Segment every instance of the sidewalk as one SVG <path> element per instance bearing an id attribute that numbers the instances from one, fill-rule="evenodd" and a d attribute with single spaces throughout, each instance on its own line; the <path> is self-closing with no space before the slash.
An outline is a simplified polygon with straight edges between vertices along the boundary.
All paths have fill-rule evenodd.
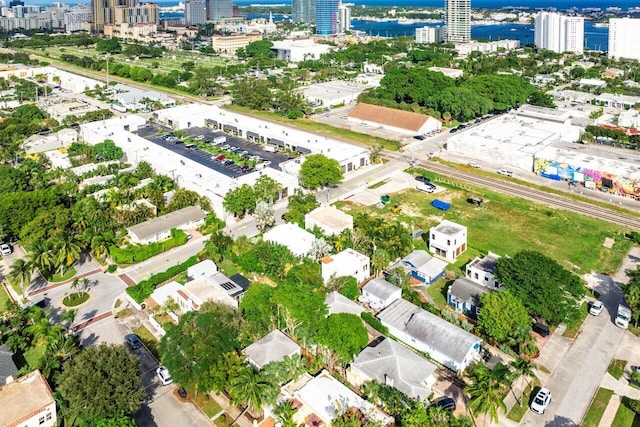
<path id="1" fill-rule="evenodd" d="M 213 420 L 226 413 L 226 423 L 231 426 L 231 421 L 235 420 L 234 426 L 235 425 L 242 427 L 253 427 L 253 423 L 251 422 L 244 416 L 240 418 L 236 419 L 241 412 L 238 408 L 231 404 L 228 399 L 224 396 L 210 391 L 209 396 L 216 401 L 216 402 L 223 410 L 210 419 Z"/>

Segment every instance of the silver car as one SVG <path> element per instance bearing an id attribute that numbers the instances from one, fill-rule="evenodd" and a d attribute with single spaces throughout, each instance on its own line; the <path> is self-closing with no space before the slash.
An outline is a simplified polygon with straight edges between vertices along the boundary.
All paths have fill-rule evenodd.
<path id="1" fill-rule="evenodd" d="M 592 315 L 597 316 L 603 311 L 604 305 L 602 301 L 596 300 L 590 304 L 589 313 Z"/>

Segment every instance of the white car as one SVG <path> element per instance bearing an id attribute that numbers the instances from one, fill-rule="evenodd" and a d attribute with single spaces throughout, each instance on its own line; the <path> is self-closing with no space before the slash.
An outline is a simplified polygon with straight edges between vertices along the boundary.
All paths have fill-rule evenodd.
<path id="1" fill-rule="evenodd" d="M 156 371 L 158 377 L 163 385 L 167 385 L 172 383 L 173 381 L 167 368 L 163 366 L 159 366 Z"/>
<path id="2" fill-rule="evenodd" d="M 436 188 L 434 185 L 430 184 L 421 183 L 416 185 L 416 189 L 423 192 L 428 193 L 432 193 L 434 192 Z"/>
<path id="3" fill-rule="evenodd" d="M 602 301 L 596 300 L 598 301 L 595 301 L 590 304 L 589 313 L 592 315 L 597 316 L 603 311 L 604 305 Z"/>
<path id="4" fill-rule="evenodd" d="M 10 255 L 13 251 L 12 247 L 8 244 L 4 243 L 0 245 L 0 253 L 3 255 Z"/>
<path id="5" fill-rule="evenodd" d="M 532 402 L 530 406 L 531 410 L 539 414 L 544 414 L 547 407 L 551 401 L 552 396 L 550 390 L 546 388 L 541 388 L 537 393 Z"/>
<path id="6" fill-rule="evenodd" d="M 471 161 L 466 164 L 469 166 L 475 168 L 480 168 L 481 166 L 477 163 L 473 161 Z"/>
<path id="7" fill-rule="evenodd" d="M 501 169 L 497 171 L 498 174 L 506 176 L 511 177 L 513 176 L 513 172 L 505 169 Z"/>

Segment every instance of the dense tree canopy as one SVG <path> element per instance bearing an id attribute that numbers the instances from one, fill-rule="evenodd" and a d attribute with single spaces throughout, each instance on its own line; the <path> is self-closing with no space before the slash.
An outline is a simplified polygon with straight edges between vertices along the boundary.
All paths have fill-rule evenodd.
<path id="1" fill-rule="evenodd" d="M 315 189 L 332 185 L 336 185 L 342 181 L 343 177 L 342 169 L 340 165 L 336 160 L 328 158 L 322 154 L 314 154 L 306 157 L 300 169 L 300 179 L 303 187 L 311 189 Z"/>
<path id="2" fill-rule="evenodd" d="M 527 333 L 529 333 L 531 321 L 526 309 L 520 300 L 512 295 L 509 290 L 505 290 L 498 292 L 492 292 L 481 295 L 482 308 L 478 316 L 478 325 L 485 334 L 499 342 L 503 343 L 514 331 L 523 330 Z"/>
<path id="3" fill-rule="evenodd" d="M 318 342 L 326 346 L 332 351 L 338 355 L 341 362 L 348 363 L 368 344 L 368 337 L 367 332 L 360 317 L 352 314 L 344 313 L 330 315 L 319 329 L 317 338 Z"/>
<path id="4" fill-rule="evenodd" d="M 101 344 L 96 347 L 89 347 L 76 356 L 65 363 L 58 381 L 58 391 L 65 404 L 67 417 L 88 421 L 103 418 L 109 418 L 132 414 L 139 408 L 142 402 L 143 392 L 139 368 L 140 361 L 122 345 Z"/>
<path id="5" fill-rule="evenodd" d="M 297 191 L 295 194 L 289 197 L 288 211 L 285 214 L 286 221 L 298 224 L 299 226 L 304 227 L 304 216 L 316 208 L 320 206 L 320 204 L 317 200 L 315 195 L 311 192 Z"/>
<path id="6" fill-rule="evenodd" d="M 510 292 L 524 304 L 530 314 L 539 316 L 553 324 L 558 324 L 571 318 L 577 312 L 577 301 L 585 294 L 585 289 L 579 277 L 564 268 L 554 260 L 540 253 L 532 251 L 520 251 L 512 257 L 502 257 L 497 262 L 496 277 Z"/>

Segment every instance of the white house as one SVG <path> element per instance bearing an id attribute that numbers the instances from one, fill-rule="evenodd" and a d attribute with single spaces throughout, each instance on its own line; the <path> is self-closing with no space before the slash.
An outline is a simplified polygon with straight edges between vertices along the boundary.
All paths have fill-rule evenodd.
<path id="1" fill-rule="evenodd" d="M 360 353 L 351 364 L 347 372 L 347 379 L 350 383 L 359 388 L 368 382 L 375 381 L 395 388 L 411 398 L 421 401 L 427 399 L 436 380 L 434 373 L 436 369 L 435 365 L 396 341 L 386 337 L 380 341 L 374 342 Z"/>
<path id="2" fill-rule="evenodd" d="M 203 260 L 187 269 L 187 276 L 188 280 L 194 280 L 200 277 L 211 276 L 215 274 L 219 271 L 217 266 L 214 261 L 210 260 Z"/>
<path id="3" fill-rule="evenodd" d="M 377 315 L 382 324 L 388 328 L 390 334 L 419 351 L 428 353 L 430 357 L 453 371 L 460 372 L 479 357 L 479 352 L 482 339 L 446 321 L 403 299 L 398 299 Z"/>
<path id="4" fill-rule="evenodd" d="M 385 280 L 380 278 L 375 278 L 367 283 L 362 289 L 362 295 L 360 299 L 364 302 L 377 307 L 385 308 L 395 301 L 401 298 L 401 289 Z"/>
<path id="5" fill-rule="evenodd" d="M 441 122 L 432 116 L 364 103 L 360 103 L 348 113 L 348 120 L 350 121 L 382 128 L 408 135 L 423 134 L 440 131 L 441 127 Z"/>
<path id="6" fill-rule="evenodd" d="M 389 266 L 387 274 L 393 277 L 393 269 L 400 268 L 410 274 L 412 278 L 428 285 L 433 283 L 440 278 L 444 276 L 445 272 L 445 268 L 448 264 L 443 260 L 433 257 L 423 250 L 415 250 L 390 267 Z"/>
<path id="7" fill-rule="evenodd" d="M 336 254 L 324 257 L 320 259 L 322 275 L 325 285 L 333 276 L 337 277 L 348 276 L 354 277 L 359 284 L 370 276 L 370 258 L 367 256 L 352 249 L 348 248 Z"/>
<path id="8" fill-rule="evenodd" d="M 350 409 L 358 409 L 364 416 L 375 424 L 384 427 L 392 425 L 394 421 L 392 417 L 388 415 L 374 405 L 359 396 L 324 370 L 315 377 L 312 377 L 308 374 L 291 385 L 291 390 L 285 389 L 283 394 L 295 403 L 297 410 L 292 419 L 296 425 L 319 426 L 329 426 L 334 419 Z"/>
<path id="9" fill-rule="evenodd" d="M 280 244 L 288 248 L 295 256 L 304 257 L 310 253 L 315 237 L 314 235 L 292 223 L 284 223 L 276 226 L 263 234 L 263 240 L 266 241 Z"/>
<path id="10" fill-rule="evenodd" d="M 40 135 L 36 134 L 29 137 L 23 142 L 22 146 L 26 153 L 31 155 L 64 148 L 69 146 L 78 140 L 78 132 L 73 129 L 61 129 L 60 131 L 46 135 Z"/>
<path id="11" fill-rule="evenodd" d="M 364 311 L 364 308 L 355 302 L 349 299 L 338 292 L 334 291 L 327 294 L 325 298 L 325 305 L 327 306 L 329 315 L 336 314 L 344 313 L 351 314 L 358 316 Z"/>
<path id="12" fill-rule="evenodd" d="M 460 254 L 466 251 L 467 247 L 467 227 L 455 223 L 447 220 L 444 220 L 438 225 L 431 228 L 429 232 L 429 251 L 442 258 L 450 262 L 454 262 Z"/>
<path id="13" fill-rule="evenodd" d="M 329 52 L 332 48 L 331 46 L 326 44 L 316 43 L 314 39 L 299 39 L 295 40 L 287 39 L 288 40 L 274 41 L 271 49 L 275 51 L 277 59 L 292 62 L 300 62 L 306 60 L 315 60 L 319 59 L 321 55 Z"/>
<path id="14" fill-rule="evenodd" d="M 501 289 L 502 285 L 495 279 L 496 267 L 496 263 L 500 256 L 490 252 L 482 258 L 477 257 L 469 263 L 467 264 L 466 271 L 466 277 L 470 280 L 478 284 L 494 290 Z"/>
<path id="15" fill-rule="evenodd" d="M 191 206 L 154 218 L 150 219 L 144 222 L 127 228 L 128 235 L 132 243 L 139 244 L 147 244 L 164 240 L 171 236 L 171 229 L 175 228 L 183 230 L 194 229 L 203 224 L 206 217 L 207 213 L 197 206 Z"/>
<path id="16" fill-rule="evenodd" d="M 320 206 L 305 215 L 305 229 L 312 230 L 316 226 L 318 227 L 328 236 L 340 234 L 344 229 L 353 229 L 353 217 L 350 215 L 332 206 Z"/>
<path id="17" fill-rule="evenodd" d="M 40 371 L 36 370 L 0 386 L 0 408 L 2 408 L 0 415 L 0 425 L 14 427 L 54 427 L 57 423 L 56 402 L 47 381 Z"/>
<path id="18" fill-rule="evenodd" d="M 262 369 L 266 365 L 273 362 L 279 362 L 288 357 L 300 355 L 300 347 L 286 335 L 278 329 L 276 329 L 247 347 L 243 351 L 249 363 L 258 369 Z"/>

